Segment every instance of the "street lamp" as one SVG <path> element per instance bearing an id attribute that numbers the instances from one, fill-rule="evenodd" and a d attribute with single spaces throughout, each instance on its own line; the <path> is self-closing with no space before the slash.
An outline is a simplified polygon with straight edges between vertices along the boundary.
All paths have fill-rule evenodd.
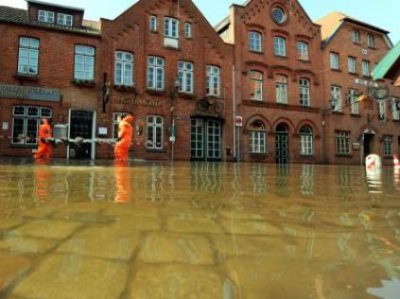
<path id="1" fill-rule="evenodd" d="M 170 135 L 169 139 L 171 143 L 171 162 L 175 161 L 174 160 L 174 145 L 176 138 L 176 131 L 174 114 L 175 106 L 175 100 L 180 88 L 180 81 L 178 77 L 176 77 L 173 83 L 173 86 L 170 93 L 170 114 L 171 122 Z"/>

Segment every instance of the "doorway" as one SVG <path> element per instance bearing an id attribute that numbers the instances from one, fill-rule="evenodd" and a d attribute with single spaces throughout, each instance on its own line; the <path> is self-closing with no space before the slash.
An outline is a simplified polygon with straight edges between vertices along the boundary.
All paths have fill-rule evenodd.
<path id="1" fill-rule="evenodd" d="M 221 156 L 222 140 L 222 125 L 221 121 L 214 119 L 209 119 L 195 118 L 191 120 L 191 160 L 214 161 L 221 161 L 222 155 Z"/>
<path id="2" fill-rule="evenodd" d="M 69 139 L 74 139 L 78 137 L 85 139 L 93 139 L 94 135 L 94 120 L 95 116 L 93 111 L 72 110 L 70 111 L 69 126 Z M 94 153 L 95 143 L 70 143 L 68 150 L 68 158 L 73 159 L 94 159 Z"/>
<path id="3" fill-rule="evenodd" d="M 283 123 L 282 123 L 277 126 L 276 131 L 275 137 L 276 149 L 276 163 L 281 164 L 285 164 L 289 163 L 290 158 L 289 153 L 289 129 L 287 125 Z"/>
<path id="4" fill-rule="evenodd" d="M 364 160 L 366 156 L 373 153 L 373 140 L 375 136 L 375 134 L 369 133 L 364 133 L 363 138 L 363 146 L 364 152 L 363 150 L 364 158 Z"/>

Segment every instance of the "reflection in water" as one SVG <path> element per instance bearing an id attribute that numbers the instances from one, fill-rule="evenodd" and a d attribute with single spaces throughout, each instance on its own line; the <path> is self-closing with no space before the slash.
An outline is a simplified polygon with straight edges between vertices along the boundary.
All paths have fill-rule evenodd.
<path id="1" fill-rule="evenodd" d="M 377 194 L 382 193 L 382 169 L 380 168 L 368 169 L 367 167 L 366 172 L 366 178 L 369 192 Z"/>
<path id="2" fill-rule="evenodd" d="M 115 176 L 115 184 L 116 188 L 115 193 L 115 202 L 120 203 L 125 203 L 129 202 L 131 194 L 131 172 L 129 168 L 128 167 L 128 161 L 124 161 L 120 160 L 119 161 L 115 161 L 115 166 L 114 170 Z"/>
<path id="3" fill-rule="evenodd" d="M 127 291 L 126 298 L 136 298 L 138 292 L 147 298 L 165 298 L 161 294 L 174 294 L 176 299 L 196 297 L 196 289 L 206 292 L 205 298 L 240 298 L 272 299 L 283 298 L 365 298 L 382 295 L 389 289 L 397 290 L 400 273 L 400 210 L 398 176 L 391 168 L 383 168 L 381 173 L 374 177 L 368 172 L 366 185 L 364 169 L 356 166 L 284 165 L 237 163 L 147 163 L 128 165 L 104 163 L 103 165 L 56 165 L 0 165 L 0 278 L 12 282 L 5 293 L 0 285 L 0 298 L 52 298 L 51 289 L 65 292 L 79 287 L 84 298 L 99 298 L 96 290 L 118 290 L 110 298 L 118 298 Z M 19 271 L 1 272 L 3 255 L 11 260 L 15 267 L 20 264 L 18 258 L 29 256 L 30 274 L 22 277 Z M 98 273 L 113 273 L 121 270 L 100 283 L 92 276 Z M 79 281 L 93 283 L 82 288 Z M 172 280 L 169 273 L 180 273 Z M 379 197 L 370 191 L 380 191 Z M 380 280 L 387 280 L 382 288 Z M 107 243 L 106 249 L 99 240 Z M 380 199 L 372 205 L 371 200 Z M 129 204 L 119 205 L 114 202 Z"/>

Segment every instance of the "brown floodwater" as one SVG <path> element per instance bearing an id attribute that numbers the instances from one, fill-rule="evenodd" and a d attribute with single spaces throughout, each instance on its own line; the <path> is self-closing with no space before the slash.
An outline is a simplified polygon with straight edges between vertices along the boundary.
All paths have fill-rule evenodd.
<path id="1" fill-rule="evenodd" d="M 142 299 L 209 298 L 292 299 L 400 298 L 400 171 L 387 166 L 380 172 L 367 174 L 362 166 L 286 165 L 235 163 L 196 163 L 182 162 L 168 163 L 132 162 L 128 165 L 114 165 L 111 161 L 81 162 L 52 161 L 49 165 L 36 165 L 24 160 L 2 160 L 0 164 L 0 298 L 22 299 L 27 298 L 129 298 Z"/>

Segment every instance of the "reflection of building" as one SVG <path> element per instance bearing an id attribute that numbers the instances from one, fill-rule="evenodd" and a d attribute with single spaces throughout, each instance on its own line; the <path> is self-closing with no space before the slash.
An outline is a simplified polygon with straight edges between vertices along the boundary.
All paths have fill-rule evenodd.
<path id="1" fill-rule="evenodd" d="M 26 156 L 36 147 L 39 117 L 52 117 L 55 123 L 68 124 L 68 138 L 114 138 L 118 115 L 130 111 L 135 117 L 134 157 L 152 160 L 196 160 L 205 161 L 236 160 L 290 163 L 359 163 L 363 155 L 373 151 L 385 157 L 399 149 L 399 98 L 389 82 L 374 83 L 369 76 L 371 68 L 391 47 L 386 31 L 340 14 L 332 14 L 315 25 L 297 1 L 267 3 L 260 0 L 247 1 L 244 5 L 233 5 L 229 16 L 213 29 L 191 0 L 168 1 L 140 0 L 113 20 L 102 19 L 98 22 L 85 21 L 83 9 L 28 0 L 28 11 L 0 6 L 0 30 L 2 38 L 0 64 L 0 121 L 2 125 L 0 154 Z M 58 146 L 54 156 L 72 158 L 113 158 L 112 148 L 107 144 L 86 143 L 79 146 Z M 371 108 L 356 101 L 362 93 L 373 99 L 382 98 L 383 88 L 378 92 L 374 87 L 389 86 L 389 95 Z"/>

